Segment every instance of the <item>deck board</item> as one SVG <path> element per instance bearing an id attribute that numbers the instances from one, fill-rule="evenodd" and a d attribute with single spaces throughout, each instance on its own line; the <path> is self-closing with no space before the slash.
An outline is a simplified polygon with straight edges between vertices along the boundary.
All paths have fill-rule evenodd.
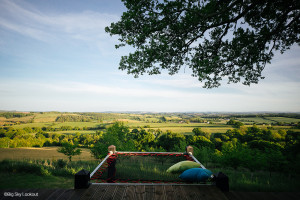
<path id="1" fill-rule="evenodd" d="M 118 186 L 116 190 L 114 195 L 114 199 L 119 199 L 120 200 L 124 197 L 126 190 L 126 186 L 122 185 L 120 186 Z M 100 198 L 99 198 L 97 199 L 102 199 Z"/>
<path id="2" fill-rule="evenodd" d="M 135 189 L 136 193 L 136 200 L 144 200 L 145 196 L 145 185 L 137 185 Z"/>
<path id="3" fill-rule="evenodd" d="M 178 185 L 174 185 L 172 186 L 173 188 L 175 197 L 178 199 L 187 200 L 187 197 L 184 190 L 183 191 L 182 186 Z"/>
<path id="4" fill-rule="evenodd" d="M 101 199 L 105 200 L 109 200 L 113 199 L 115 192 L 115 191 L 117 188 L 118 187 L 114 185 L 109 187 L 108 187 L 104 195 Z"/>
<path id="5" fill-rule="evenodd" d="M 125 200 L 129 200 L 136 199 L 135 191 L 135 187 L 134 185 L 130 185 L 128 186 L 127 186 L 125 195 L 124 195 L 123 199 Z"/>
<path id="6" fill-rule="evenodd" d="M 81 198 L 81 197 L 86 190 L 87 189 L 74 189 L 72 194 L 70 196 L 68 200 L 80 200 Z"/>
<path id="7" fill-rule="evenodd" d="M 145 188 L 145 200 L 153 200 L 154 198 L 154 186 L 152 185 L 146 185 Z"/>
<path id="8" fill-rule="evenodd" d="M 93 200 L 95 200 L 102 199 L 106 192 L 108 188 L 108 186 L 106 185 L 101 185 L 99 186 L 98 186 L 96 191 L 91 198 Z"/>
<path id="9" fill-rule="evenodd" d="M 88 199 L 123 200 L 130 200 L 135 199 L 150 200 L 155 199 L 168 200 L 170 199 L 179 200 L 241 200 L 239 199 L 248 200 L 289 200 L 300 199 L 300 192 L 246 192 L 232 191 L 224 193 L 220 191 L 217 187 L 213 186 L 185 185 L 142 185 L 138 184 L 134 185 L 118 185 L 100 184 L 98 185 L 92 185 L 86 189 L 0 189 L 0 200 L 13 199 L 39 199 L 43 200 L 47 199 L 60 200 L 84 200 Z M 4 192 L 19 193 L 38 193 L 38 197 L 16 197 L 4 196 Z"/>
<path id="10" fill-rule="evenodd" d="M 162 185 L 156 185 L 154 188 L 154 199 L 157 200 L 165 200 L 165 195 L 164 186 Z"/>
<path id="11" fill-rule="evenodd" d="M 164 199 L 169 200 L 174 200 L 176 197 L 174 193 L 174 191 L 172 185 L 166 185 L 165 188 L 165 192 L 166 198 Z"/>

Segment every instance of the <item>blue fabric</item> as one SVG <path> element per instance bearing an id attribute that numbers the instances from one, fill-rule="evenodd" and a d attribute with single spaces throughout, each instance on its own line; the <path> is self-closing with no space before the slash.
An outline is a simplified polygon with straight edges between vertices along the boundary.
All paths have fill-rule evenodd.
<path id="1" fill-rule="evenodd" d="M 183 172 L 179 177 L 185 181 L 197 182 L 201 182 L 205 181 L 209 178 L 211 177 L 212 173 L 210 170 L 199 168 L 191 168 L 193 169 L 189 169 Z"/>

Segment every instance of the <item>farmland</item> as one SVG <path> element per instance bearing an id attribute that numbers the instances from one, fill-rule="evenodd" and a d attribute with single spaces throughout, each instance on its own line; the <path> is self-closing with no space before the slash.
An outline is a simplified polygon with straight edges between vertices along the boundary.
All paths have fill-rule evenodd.
<path id="1" fill-rule="evenodd" d="M 0 113 L 0 168 L 4 170 L 3 173 L 10 173 L 13 178 L 22 176 L 26 179 L 35 173 L 50 180 L 49 185 L 58 185 L 54 182 L 58 180 L 65 180 L 67 184 L 60 187 L 71 187 L 73 175 L 82 168 L 92 170 L 107 153 L 107 147 L 111 144 L 117 145 L 117 151 L 155 151 L 182 152 L 187 145 L 192 145 L 194 149 L 194 155 L 206 166 L 213 170 L 224 171 L 231 177 L 231 189 L 251 190 L 251 188 L 263 188 L 262 191 L 274 191 L 281 187 L 283 191 L 296 190 L 299 177 L 299 165 L 298 152 L 300 125 L 300 114 L 261 114 L 189 113 L 71 113 L 49 112 L 31 112 L 29 113 Z M 67 155 L 58 152 L 65 144 L 82 150 L 81 154 L 72 156 L 72 161 Z M 32 181 L 33 185 L 41 180 L 37 179 Z M 279 184 L 275 183 L 280 179 L 284 182 Z M 5 187 L 5 183 L 1 183 L 0 187 Z M 261 187 L 267 183 L 272 183 L 265 187 Z M 282 184 L 286 185 L 283 189 Z"/>
<path id="2" fill-rule="evenodd" d="M 284 128 L 291 128 L 291 125 L 295 125 L 300 122 L 299 118 L 284 117 L 280 116 L 276 117 L 266 115 L 262 116 L 238 116 L 226 114 L 222 114 L 218 115 L 190 113 L 186 114 L 176 113 L 143 113 L 139 114 L 117 113 L 70 113 L 48 112 L 31 113 L 28 116 L 11 118 L 0 117 L 0 125 L 12 127 L 16 129 L 22 129 L 26 127 L 35 128 L 47 128 L 58 129 L 61 127 L 70 127 L 77 130 L 57 130 L 57 133 L 95 133 L 98 128 L 102 126 L 103 130 L 108 125 L 113 123 L 116 121 L 121 121 L 128 125 L 130 129 L 139 128 L 150 128 L 155 130 L 159 129 L 166 132 L 168 130 L 176 133 L 191 134 L 193 129 L 198 127 L 209 133 L 225 133 L 227 130 L 232 129 L 232 126 L 226 124 L 231 117 L 249 126 L 254 124 L 261 125 L 274 125 L 272 126 L 281 125 L 288 125 Z M 85 117 L 88 121 L 57 121 L 57 119 L 62 116 L 76 116 Z"/>
<path id="3" fill-rule="evenodd" d="M 48 160 L 68 159 L 66 158 L 68 157 L 63 154 L 57 152 L 58 147 L 51 147 L 33 148 L 24 147 L 20 148 L 0 148 L 0 161 L 3 160 L 7 159 L 14 160 Z M 73 160 L 76 161 L 81 160 L 85 161 L 90 160 L 96 160 L 91 155 L 89 150 L 87 149 L 82 149 L 82 154 L 78 156 L 75 156 Z"/>

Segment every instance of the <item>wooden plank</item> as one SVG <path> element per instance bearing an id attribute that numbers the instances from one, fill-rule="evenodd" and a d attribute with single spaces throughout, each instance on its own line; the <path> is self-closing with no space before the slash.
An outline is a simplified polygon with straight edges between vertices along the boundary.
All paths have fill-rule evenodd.
<path id="1" fill-rule="evenodd" d="M 159 200 L 165 200 L 165 195 L 164 186 L 156 185 L 155 186 L 154 199 Z"/>
<path id="2" fill-rule="evenodd" d="M 97 185 L 96 188 L 96 192 L 92 195 L 91 199 L 102 199 L 102 198 L 105 194 L 108 187 L 107 185 Z"/>
<path id="3" fill-rule="evenodd" d="M 123 198 L 125 200 L 131 200 L 136 199 L 135 190 L 135 186 L 133 185 L 128 185 L 126 189 L 126 192 Z"/>
<path id="4" fill-rule="evenodd" d="M 228 199 L 229 200 L 239 200 L 237 194 L 234 192 L 232 191 L 228 191 L 230 192 L 226 192 L 224 193 Z"/>
<path id="5" fill-rule="evenodd" d="M 30 199 L 45 199 L 49 196 L 54 192 L 57 190 L 55 189 L 35 189 L 37 190 L 32 190 L 33 193 L 38 193 L 38 196 L 37 197 L 33 197 Z"/>
<path id="6" fill-rule="evenodd" d="M 51 194 L 49 194 L 51 195 L 47 197 L 49 198 L 46 197 L 47 200 L 51 200 L 59 198 L 64 192 L 66 190 L 62 189 L 58 189 L 56 190 Z"/>
<path id="7" fill-rule="evenodd" d="M 207 199 L 216 200 L 228 200 L 228 199 L 224 193 L 218 188 L 215 186 L 205 186 L 203 187 L 199 187 L 199 190 L 203 190 L 204 189 L 206 191 Z"/>
<path id="8" fill-rule="evenodd" d="M 118 185 L 115 192 L 113 199 L 117 200 L 121 200 L 125 195 L 126 190 L 126 186 L 122 185 Z"/>
<path id="9" fill-rule="evenodd" d="M 81 196 L 80 195 L 80 199 L 91 199 L 94 194 L 96 193 L 98 188 L 97 185 L 92 185 L 87 189 L 85 189 L 85 190 Z"/>
<path id="10" fill-rule="evenodd" d="M 153 200 L 154 198 L 154 186 L 152 185 L 146 185 L 145 188 L 145 200 Z"/>
<path id="11" fill-rule="evenodd" d="M 62 195 L 57 198 L 57 200 L 68 200 L 70 197 L 70 195 L 71 197 L 74 192 L 74 189 L 68 189 L 64 191 Z"/>
<path id="12" fill-rule="evenodd" d="M 80 199 L 83 194 L 87 189 L 74 189 L 73 193 L 72 193 L 68 199 L 71 200 L 80 200 Z"/>
<path id="13" fill-rule="evenodd" d="M 136 199 L 139 200 L 144 200 L 145 196 L 145 186 L 143 185 L 137 185 L 135 189 L 136 193 Z"/>
<path id="14" fill-rule="evenodd" d="M 186 186 L 182 186 L 182 188 L 184 191 L 187 199 L 190 200 L 196 200 L 200 199 L 202 200 L 198 195 L 197 187 L 196 187 L 192 185 L 188 185 Z"/>
<path id="15" fill-rule="evenodd" d="M 116 185 L 108 185 L 108 186 L 105 193 L 101 199 L 102 200 L 109 200 L 113 199 L 114 194 L 117 187 Z"/>
<path id="16" fill-rule="evenodd" d="M 32 197 L 28 196 L 25 196 L 25 193 L 29 193 L 33 190 L 31 189 L 5 189 L 3 193 L 1 194 L 3 195 L 1 199 L 5 200 L 12 199 L 29 199 L 31 198 L 32 200 Z M 6 193 L 4 196 L 5 191 Z"/>
<path id="17" fill-rule="evenodd" d="M 182 200 L 187 200 L 187 198 L 185 192 L 182 188 L 182 186 L 178 185 L 174 185 L 172 186 L 173 188 L 175 197 L 177 198 L 175 199 Z"/>
<path id="18" fill-rule="evenodd" d="M 35 194 L 39 195 L 39 190 L 41 189 L 31 189 L 29 192 L 34 194 L 35 195 Z M 32 200 L 36 200 L 40 199 L 39 196 L 32 196 L 29 198 Z"/>
<path id="19" fill-rule="evenodd" d="M 299 200 L 300 198 L 300 192 L 276 192 L 272 193 L 274 195 L 272 196 L 276 196 L 279 200 L 286 200 L 284 199 L 291 200 L 297 199 Z"/>
<path id="20" fill-rule="evenodd" d="M 164 199 L 168 200 L 172 200 L 177 199 L 177 198 L 174 193 L 174 191 L 172 185 L 166 185 L 165 188 L 165 192 L 166 198 Z"/>
<path id="21" fill-rule="evenodd" d="M 246 192 L 234 192 L 234 195 L 237 200 L 241 199 L 246 200 L 250 199 L 247 197 L 249 196 L 244 193 Z"/>

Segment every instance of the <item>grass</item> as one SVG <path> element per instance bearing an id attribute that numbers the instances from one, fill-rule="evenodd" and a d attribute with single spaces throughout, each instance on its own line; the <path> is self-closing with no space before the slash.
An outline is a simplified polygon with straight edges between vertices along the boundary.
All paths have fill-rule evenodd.
<path id="1" fill-rule="evenodd" d="M 91 171 L 100 163 L 97 161 L 83 161 L 67 162 L 63 160 L 22 160 L 24 161 L 16 160 L 4 160 L 0 162 L 0 189 L 9 188 L 72 188 L 74 184 L 74 174 L 82 169 L 85 169 Z"/>
<path id="2" fill-rule="evenodd" d="M 236 170 L 223 168 L 213 168 L 211 169 L 213 172 L 217 172 L 221 171 L 229 177 L 229 182 L 230 190 L 237 191 L 245 191 L 268 192 L 289 192 L 298 191 L 300 187 L 300 179 L 299 175 L 288 176 L 286 173 L 277 173 L 279 172 L 274 173 L 270 176 L 269 172 L 261 171 L 255 171 L 252 175 L 250 171 L 241 169 Z"/>
<path id="3" fill-rule="evenodd" d="M 5 173 L 1 172 L 0 175 L 1 176 L 0 183 L 0 188 L 3 189 L 10 189 L 14 188 L 17 189 L 42 188 L 73 188 L 74 186 L 74 177 L 69 177 L 47 176 L 38 176 L 34 174 L 22 173 Z"/>
<path id="4" fill-rule="evenodd" d="M 139 122 L 133 123 L 127 123 L 127 125 L 132 129 L 140 127 L 150 126 L 151 129 L 159 129 L 163 131 L 165 131 L 169 130 L 176 133 L 184 133 L 182 134 L 188 133 L 188 134 L 193 132 L 191 131 L 195 128 L 200 128 L 204 131 L 210 133 L 225 133 L 228 129 L 232 129 L 232 126 L 221 124 L 216 124 L 198 123 L 194 123 L 184 124 L 168 122 L 166 123 L 151 123 Z"/>
<path id="5" fill-rule="evenodd" d="M 300 122 L 300 119 L 293 118 L 281 117 L 266 117 L 266 118 L 271 120 L 273 121 L 285 123 L 296 123 Z"/>
<path id="6" fill-rule="evenodd" d="M 269 124 L 274 123 L 274 121 L 259 117 L 253 117 L 251 118 L 237 118 L 239 122 L 240 121 L 246 124 L 254 124 L 252 123 L 261 124 Z"/>
<path id="7" fill-rule="evenodd" d="M 58 113 L 54 113 L 50 112 L 48 113 L 42 113 L 44 114 L 39 113 L 35 113 L 34 116 L 35 116 L 34 121 L 39 123 L 44 122 L 55 122 L 56 118 L 62 114 Z"/>
<path id="8" fill-rule="evenodd" d="M 32 160 L 41 159 L 47 159 L 56 160 L 61 159 L 68 160 L 68 157 L 61 153 L 57 152 L 58 147 L 53 147 L 33 148 L 27 148 L 23 147 L 25 148 L 0 148 L 0 162 L 1 160 L 10 159 L 15 160 L 34 159 Z M 87 149 L 82 148 L 82 153 L 81 155 L 72 157 L 72 160 L 76 161 L 81 160 L 86 161 L 91 160 L 95 160 L 92 156 L 89 150 Z"/>
<path id="9" fill-rule="evenodd" d="M 300 119 L 293 118 L 281 117 L 267 117 L 263 118 L 259 117 L 253 117 L 249 118 L 236 118 L 240 121 L 246 124 L 254 124 L 252 123 L 261 124 L 269 124 L 278 122 L 287 123 L 296 123 L 300 122 Z"/>

